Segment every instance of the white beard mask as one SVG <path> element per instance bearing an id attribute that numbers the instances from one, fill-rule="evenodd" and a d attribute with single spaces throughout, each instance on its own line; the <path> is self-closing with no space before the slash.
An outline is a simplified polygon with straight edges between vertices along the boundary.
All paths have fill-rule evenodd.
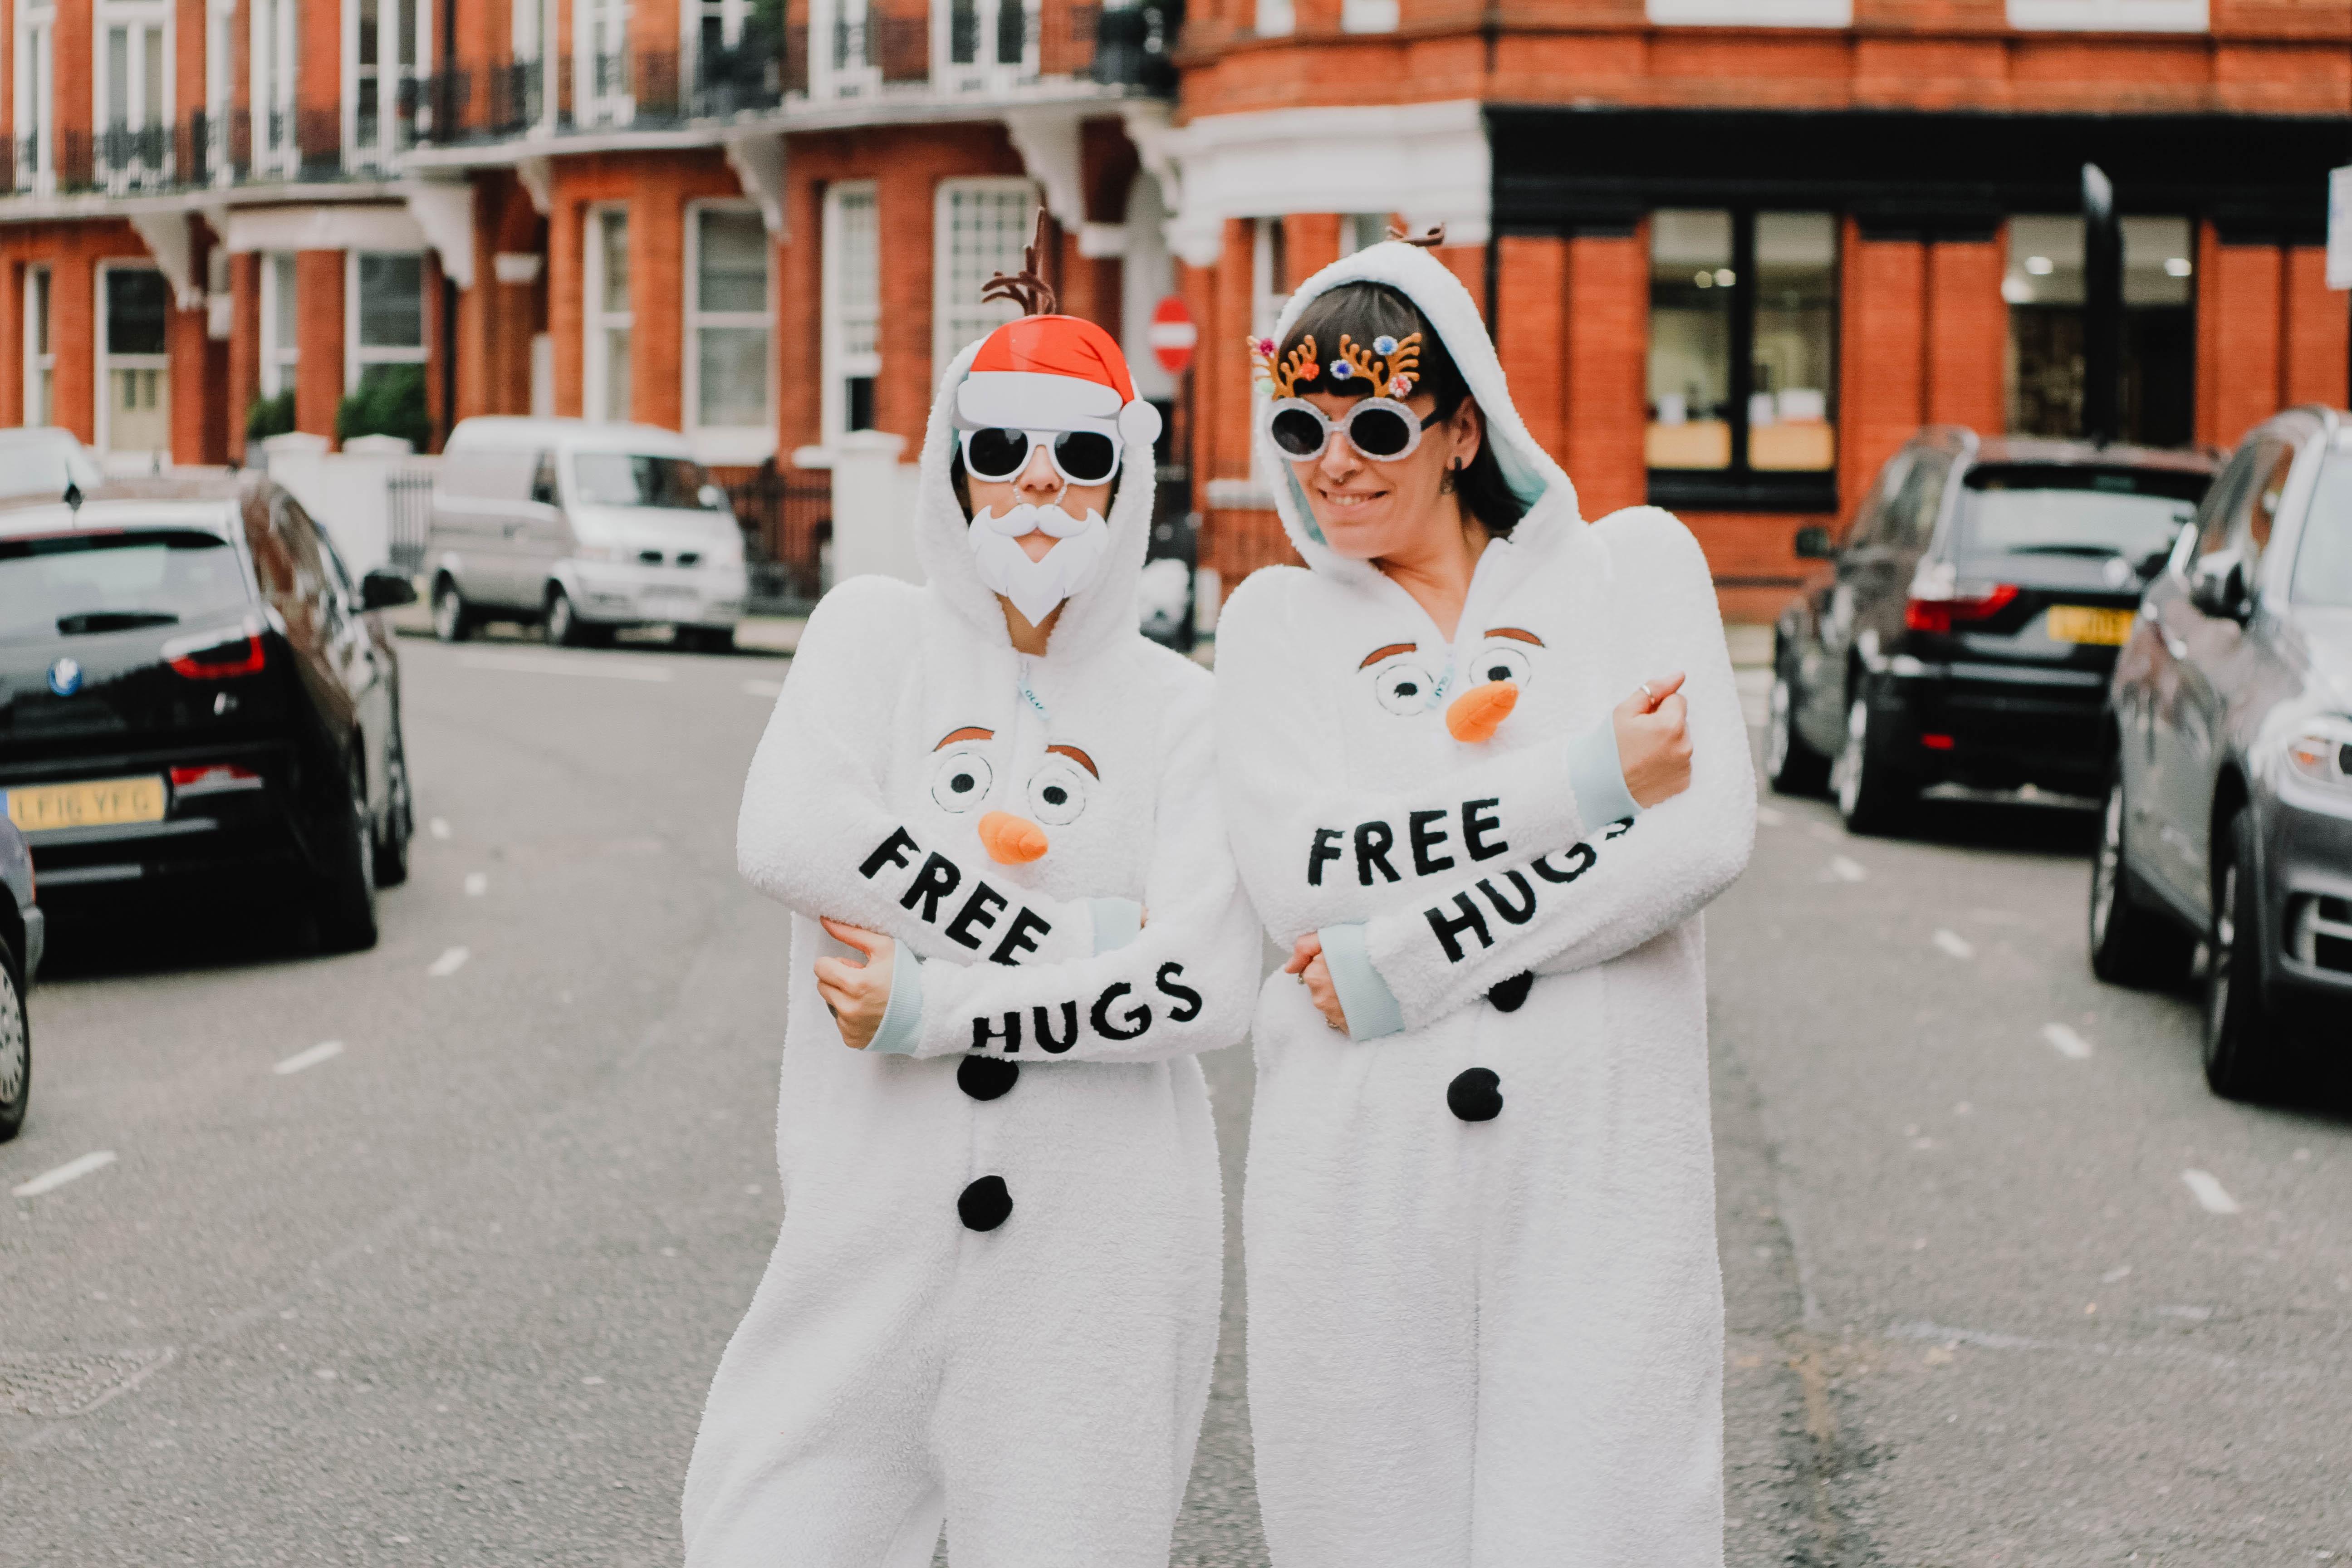
<path id="1" fill-rule="evenodd" d="M 1087 583 L 1109 550 L 1108 528 L 1099 512 L 1089 510 L 1084 519 L 1074 518 L 1056 506 L 1038 507 L 1021 503 L 1000 515 L 986 508 L 975 515 L 967 534 L 978 574 L 985 586 L 1005 596 L 1032 625 L 1041 624 L 1054 608 Z M 1057 541 L 1040 561 L 1032 561 L 1018 541 L 1040 529 Z"/>

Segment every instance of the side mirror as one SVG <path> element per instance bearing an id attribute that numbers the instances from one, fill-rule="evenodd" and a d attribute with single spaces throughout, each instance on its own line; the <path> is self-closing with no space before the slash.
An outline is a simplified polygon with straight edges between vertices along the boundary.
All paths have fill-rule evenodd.
<path id="1" fill-rule="evenodd" d="M 418 595 L 414 581 L 405 574 L 390 568 L 376 568 L 366 573 L 360 584 L 362 611 L 373 611 L 415 603 Z"/>
<path id="2" fill-rule="evenodd" d="M 1833 558 L 1835 552 L 1829 529 L 1819 525 L 1810 525 L 1799 529 L 1795 535 L 1793 551 L 1800 560 L 1828 560 Z"/>
<path id="3" fill-rule="evenodd" d="M 705 508 L 717 511 L 730 510 L 727 492 L 717 484 L 706 483 L 699 488 L 698 500 Z"/>
<path id="4" fill-rule="evenodd" d="M 2190 602 L 2203 614 L 2243 621 L 2250 612 L 2245 563 L 2237 551 L 2215 552 L 2198 559 L 2192 567 L 2189 582 Z"/>

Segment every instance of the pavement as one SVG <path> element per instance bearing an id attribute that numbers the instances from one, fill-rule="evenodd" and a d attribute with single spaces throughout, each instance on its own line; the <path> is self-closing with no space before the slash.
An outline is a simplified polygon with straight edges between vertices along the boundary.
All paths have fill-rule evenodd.
<path id="1" fill-rule="evenodd" d="M 736 795 L 786 665 L 772 654 L 695 658 L 650 643 L 575 651 L 504 637 L 460 646 L 400 642 L 420 825 L 409 882 L 383 895 L 383 941 L 366 954 L 303 956 L 268 922 L 197 910 L 61 923 L 35 1005 L 35 1100 L 26 1131 L 1 1152 L 0 1564 L 673 1564 L 677 1492 L 709 1374 L 763 1268 L 779 1220 L 772 1140 L 786 919 L 733 875 Z M 2193 997 L 2114 991 L 2090 979 L 2081 930 L 2090 822 L 2063 810 L 1954 804 L 1929 814 L 1918 840 L 1849 839 L 1825 803 L 1767 797 L 1750 871 L 1708 914 L 1721 1242 L 1727 1296 L 1727 1561 L 1734 1564 L 2302 1564 L 2352 1557 L 2352 1114 L 2338 1085 L 2291 1107 L 2245 1108 L 2209 1097 L 2197 1070 Z M 1252 1068 L 1242 1048 L 1208 1057 L 1230 1202 L 1226 1339 L 1173 1560 L 1188 1568 L 1260 1568 L 1266 1561 L 1249 1470 L 1237 1208 Z M 1742 679 L 1760 717 L 1761 671 Z"/>

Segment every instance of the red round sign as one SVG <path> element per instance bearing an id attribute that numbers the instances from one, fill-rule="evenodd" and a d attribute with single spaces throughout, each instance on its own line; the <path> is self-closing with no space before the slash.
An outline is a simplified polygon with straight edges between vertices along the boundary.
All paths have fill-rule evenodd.
<path id="1" fill-rule="evenodd" d="M 1159 363 L 1171 374 L 1181 374 L 1191 365 L 1199 332 L 1181 297 L 1172 294 L 1162 299 L 1155 307 L 1146 337 Z"/>

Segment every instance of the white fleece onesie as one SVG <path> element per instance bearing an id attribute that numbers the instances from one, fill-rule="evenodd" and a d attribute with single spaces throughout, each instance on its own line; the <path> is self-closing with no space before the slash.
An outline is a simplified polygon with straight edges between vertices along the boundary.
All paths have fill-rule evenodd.
<path id="1" fill-rule="evenodd" d="M 1260 952 L 1227 846 L 1211 763 L 1211 681 L 1195 665 L 1139 636 L 1133 603 L 1150 509 L 1150 451 L 1117 492 L 1105 563 L 1066 604 L 1043 658 L 1013 651 L 998 602 L 976 577 L 949 476 L 951 396 L 972 358 L 968 351 L 948 373 L 921 458 L 917 542 L 928 584 L 861 577 L 835 588 L 814 614 L 747 779 L 738 837 L 742 875 L 795 910 L 777 1136 L 786 1216 L 766 1275 L 715 1376 L 684 1490 L 686 1561 L 697 1568 L 922 1568 L 943 1516 L 957 1568 L 1163 1568 L 1206 1397 L 1220 1300 L 1222 1216 L 1218 1160 L 1198 1051 L 1233 1045 L 1246 1032 Z M 855 959 L 814 923 L 819 913 L 889 933 L 901 943 L 888 1015 L 872 1047 L 847 1049 L 814 985 L 812 962 L 825 952 Z M 1043 858 L 1007 867 L 984 853 L 974 825 L 992 809 L 1028 817 L 1048 837 Z"/>
<path id="2" fill-rule="evenodd" d="M 1391 284 L 1415 300 L 1465 374 L 1525 518 L 1482 554 L 1452 644 L 1401 587 L 1324 545 L 1286 461 L 1265 445 L 1284 523 L 1308 567 L 1261 570 L 1238 588 L 1220 617 L 1217 694 L 1221 790 L 1249 893 L 1277 943 L 1319 931 L 1353 1038 L 1330 1031 L 1295 977 L 1268 979 L 1255 1018 L 1258 1077 L 1244 1199 L 1251 1404 L 1261 1502 L 1275 1568 L 1713 1568 L 1721 1562 L 1721 1297 L 1715 1244 L 1701 909 L 1744 868 L 1753 833 L 1753 774 L 1707 566 L 1687 531 L 1664 511 L 1637 507 L 1587 526 L 1565 474 L 1525 433 L 1473 302 L 1449 272 L 1418 248 L 1389 242 L 1325 268 L 1293 297 L 1276 337 L 1324 290 L 1360 279 Z M 1609 713 L 1641 680 L 1685 669 L 1695 762 L 1687 791 L 1637 814 L 1619 771 Z M 1521 697 L 1490 742 L 1458 744 L 1444 724 L 1447 701 L 1487 679 L 1515 679 Z"/>

